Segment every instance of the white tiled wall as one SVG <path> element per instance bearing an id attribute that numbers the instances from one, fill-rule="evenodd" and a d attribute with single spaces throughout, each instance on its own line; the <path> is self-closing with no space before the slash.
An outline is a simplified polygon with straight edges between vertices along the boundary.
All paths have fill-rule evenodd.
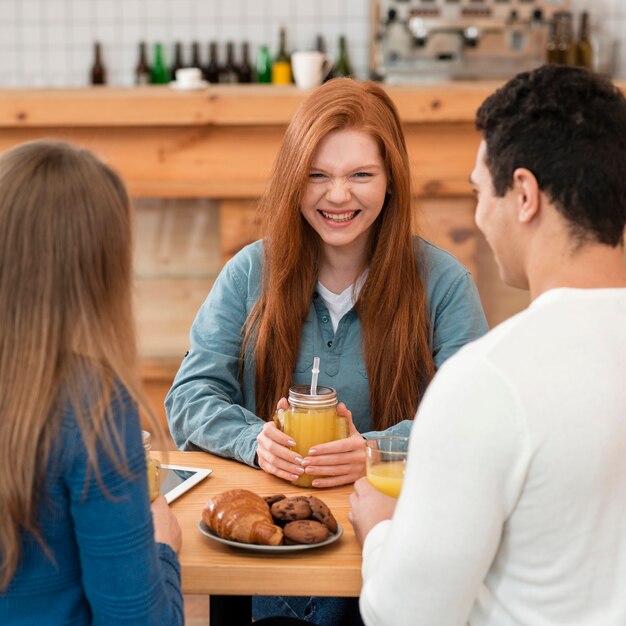
<path id="1" fill-rule="evenodd" d="M 223 59 L 225 41 L 234 40 L 238 54 L 241 42 L 249 41 L 253 58 L 259 45 L 268 44 L 272 54 L 277 51 L 279 26 L 286 25 L 289 50 L 313 48 L 317 34 L 324 35 L 329 53 L 335 54 L 339 34 L 347 35 L 349 53 L 356 73 L 364 78 L 367 74 L 369 25 L 369 0 L 0 0 L 0 86 L 78 86 L 87 84 L 91 64 L 93 42 L 99 40 L 102 44 L 110 85 L 130 85 L 133 81 L 133 69 L 137 62 L 138 42 L 145 39 L 151 46 L 158 41 L 164 42 L 168 65 L 171 61 L 174 41 L 182 41 L 189 60 L 191 42 L 197 39 L 201 44 L 203 64 L 207 62 L 209 40 L 218 41 Z"/>
<path id="2" fill-rule="evenodd" d="M 208 41 L 214 40 L 222 45 L 228 40 L 250 42 L 253 56 L 259 45 L 268 44 L 271 52 L 276 52 L 279 26 L 286 25 L 289 49 L 312 48 L 317 33 L 324 35 L 330 54 L 336 53 L 338 35 L 347 34 L 350 56 L 357 76 L 366 77 L 368 64 L 369 16 L 370 0 L 0 0 L 0 87 L 23 86 L 79 86 L 87 83 L 94 41 L 101 40 L 111 85 L 130 85 L 133 81 L 133 69 L 136 63 L 138 41 L 145 40 L 151 45 L 158 40 L 165 44 L 170 63 L 173 41 L 184 42 L 188 56 L 190 41 L 197 40 L 202 43 L 203 62 L 206 62 Z M 572 0 L 573 9 L 578 12 L 584 8 L 590 11 L 601 44 L 611 39 L 620 40 L 615 52 L 617 74 L 626 79 L 626 0 Z"/>

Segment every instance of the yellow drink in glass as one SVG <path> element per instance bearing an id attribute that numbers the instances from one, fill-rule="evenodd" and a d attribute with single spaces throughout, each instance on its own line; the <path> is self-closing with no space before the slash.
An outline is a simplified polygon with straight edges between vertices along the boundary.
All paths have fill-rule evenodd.
<path id="1" fill-rule="evenodd" d="M 392 462 L 380 463 L 369 466 L 367 470 L 367 477 L 370 483 L 378 490 L 390 496 L 395 498 L 399 497 L 400 492 L 404 476 L 406 464 L 404 461 L 390 461 Z"/>
<path id="2" fill-rule="evenodd" d="M 307 409 L 298 409 L 284 413 L 284 432 L 294 439 L 296 445 L 292 448 L 303 458 L 307 456 L 310 449 L 318 444 L 328 442 L 336 439 L 337 416 L 336 410 L 332 408 L 319 410 Z M 292 483 L 296 485 L 310 487 L 314 476 L 303 474 Z"/>
<path id="3" fill-rule="evenodd" d="M 319 444 L 347 437 L 348 433 L 347 419 L 337 415 L 336 410 L 337 399 L 335 390 L 328 387 L 318 387 L 318 393 L 313 396 L 308 393 L 310 389 L 308 386 L 294 386 L 289 391 L 289 398 L 290 408 L 286 410 L 278 410 L 274 417 L 274 421 L 277 427 L 292 438 L 297 443 L 292 449 L 303 458 L 307 456 L 311 448 Z M 311 487 L 314 476 L 303 474 L 291 483 L 303 487 Z"/>
<path id="4" fill-rule="evenodd" d="M 150 456 L 151 442 L 151 435 L 148 431 L 142 430 L 143 445 L 146 452 L 147 475 L 150 500 L 152 501 L 157 498 L 160 492 L 161 476 L 161 465 L 158 460 Z"/>
<path id="5" fill-rule="evenodd" d="M 383 493 L 395 498 L 399 497 L 403 482 L 406 466 L 409 438 L 401 436 L 382 436 L 369 439 L 366 443 L 366 472 L 368 480 L 374 487 Z"/>

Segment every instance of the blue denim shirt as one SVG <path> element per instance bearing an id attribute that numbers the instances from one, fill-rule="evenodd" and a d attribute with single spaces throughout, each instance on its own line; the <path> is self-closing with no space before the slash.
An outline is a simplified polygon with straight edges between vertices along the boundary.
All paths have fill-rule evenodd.
<path id="1" fill-rule="evenodd" d="M 197 315 L 190 332 L 190 348 L 183 361 L 165 401 L 170 430 L 178 448 L 189 450 L 204 450 L 254 466 L 258 435 L 264 423 L 255 413 L 255 364 L 252 355 L 246 355 L 242 382 L 239 377 L 242 331 L 245 322 L 260 293 L 263 256 L 262 242 L 258 241 L 243 249 L 226 264 Z M 362 329 L 354 308 L 343 317 L 334 334 L 329 312 L 321 297 L 315 292 L 302 332 L 300 352 L 293 375 L 293 384 L 310 384 L 313 356 L 321 357 L 318 384 L 334 387 L 340 400 L 351 410 L 356 428 L 367 437 L 372 428 L 369 400 L 369 383 L 362 352 Z M 436 368 L 465 344 L 483 335 L 488 329 L 476 287 L 469 273 L 452 255 L 422 239 L 416 238 L 415 244 L 426 267 L 426 289 L 431 328 L 430 344 Z M 389 433 L 408 434 L 413 420 L 406 420 L 388 429 Z"/>

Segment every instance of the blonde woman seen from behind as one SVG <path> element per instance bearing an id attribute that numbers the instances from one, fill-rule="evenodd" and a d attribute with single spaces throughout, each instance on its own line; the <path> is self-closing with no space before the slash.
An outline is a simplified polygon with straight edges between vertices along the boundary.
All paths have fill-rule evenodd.
<path id="1" fill-rule="evenodd" d="M 150 505 L 137 403 L 150 414 L 139 389 L 135 335 L 131 303 L 131 208 L 125 188 L 118 176 L 88 151 L 59 142 L 35 141 L 13 148 L 0 156 L 0 474 L 0 624 L 46 624 L 167 625 L 184 623 L 177 552 L 181 544 L 180 528 L 162 497 Z"/>

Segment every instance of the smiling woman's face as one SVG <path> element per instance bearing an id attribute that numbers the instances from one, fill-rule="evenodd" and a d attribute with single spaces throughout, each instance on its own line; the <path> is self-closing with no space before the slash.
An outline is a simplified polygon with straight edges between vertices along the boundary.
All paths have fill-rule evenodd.
<path id="1" fill-rule="evenodd" d="M 365 132 L 352 129 L 331 131 L 320 143 L 313 157 L 309 176 L 300 207 L 303 216 L 321 238 L 325 249 L 340 248 L 346 251 L 353 250 L 355 254 L 360 256 L 366 248 L 369 231 L 382 210 L 388 185 L 388 180 L 383 160 L 376 140 Z"/>

